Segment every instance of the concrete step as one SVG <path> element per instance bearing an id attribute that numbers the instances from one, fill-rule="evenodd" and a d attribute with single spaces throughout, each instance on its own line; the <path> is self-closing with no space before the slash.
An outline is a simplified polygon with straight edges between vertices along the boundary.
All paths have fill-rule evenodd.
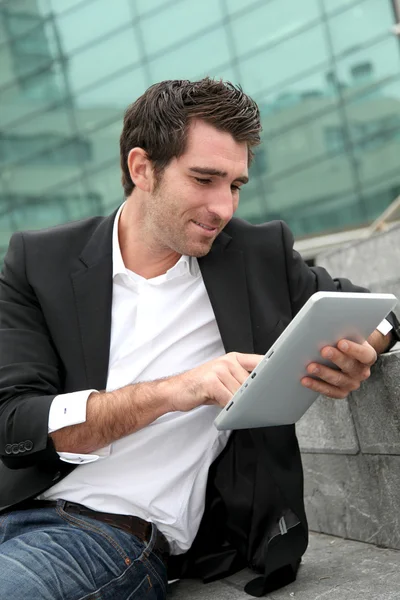
<path id="1" fill-rule="evenodd" d="M 366 239 L 361 240 L 326 253 L 320 254 L 316 260 L 316 264 L 325 267 L 332 276 L 349 278 L 355 284 L 366 287 L 373 292 L 394 293 L 400 300 L 400 273 L 399 269 L 400 259 L 400 225 L 396 225 L 384 232 L 376 234 Z M 400 317 L 400 303 L 395 310 L 396 314 Z"/>
<path id="2" fill-rule="evenodd" d="M 347 600 L 400 600 L 400 551 L 384 549 L 372 545 L 311 532 L 309 547 L 303 559 L 296 582 L 268 595 L 269 600 Z M 246 569 L 224 580 L 205 585 L 195 580 L 182 581 L 171 585 L 170 600 L 248 600 L 252 598 L 243 591 L 244 584 L 255 576 Z"/>
<path id="3" fill-rule="evenodd" d="M 310 528 L 321 533 L 336 535 L 400 550 L 400 352 L 394 351 L 381 356 L 373 369 L 370 379 L 364 382 L 359 390 L 343 401 L 320 397 L 299 422 L 296 427 L 302 453 L 305 482 L 305 505 Z"/>

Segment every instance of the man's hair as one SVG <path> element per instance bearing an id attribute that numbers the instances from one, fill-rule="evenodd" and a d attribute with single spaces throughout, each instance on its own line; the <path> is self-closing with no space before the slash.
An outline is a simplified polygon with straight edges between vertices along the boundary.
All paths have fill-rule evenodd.
<path id="1" fill-rule="evenodd" d="M 152 86 L 132 104 L 126 109 L 120 141 L 120 157 L 122 173 L 122 183 L 126 197 L 130 195 L 135 185 L 131 179 L 127 162 L 130 150 L 135 147 L 143 148 L 152 162 L 156 177 L 160 176 L 165 168 L 173 158 L 181 156 L 185 151 L 190 122 L 195 119 L 200 119 L 221 131 L 231 134 L 236 142 L 247 142 L 250 165 L 253 156 L 252 148 L 260 143 L 261 124 L 258 104 L 243 92 L 240 86 L 236 86 L 229 82 L 216 81 L 207 77 L 194 83 L 186 80 L 169 80 L 158 83 Z"/>

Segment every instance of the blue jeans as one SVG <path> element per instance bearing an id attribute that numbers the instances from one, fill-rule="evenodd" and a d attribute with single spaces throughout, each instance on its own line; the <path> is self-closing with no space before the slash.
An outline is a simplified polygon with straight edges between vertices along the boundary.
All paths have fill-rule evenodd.
<path id="1" fill-rule="evenodd" d="M 44 508 L 13 511 L 0 516 L 0 600 L 162 600 L 166 599 L 167 579 L 166 568 L 160 557 L 152 551 L 155 542 L 157 530 L 153 527 L 151 540 L 146 544 L 127 532 L 96 520 L 66 513 L 63 509 L 64 501 L 59 500 L 56 508 Z"/>

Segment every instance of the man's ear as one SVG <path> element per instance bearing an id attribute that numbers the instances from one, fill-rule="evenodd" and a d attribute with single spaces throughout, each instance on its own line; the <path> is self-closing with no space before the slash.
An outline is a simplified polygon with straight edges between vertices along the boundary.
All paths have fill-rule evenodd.
<path id="1" fill-rule="evenodd" d="M 153 185 L 153 171 L 152 164 L 145 150 L 139 147 L 132 148 L 129 153 L 127 162 L 131 178 L 136 187 L 146 192 L 151 192 Z"/>

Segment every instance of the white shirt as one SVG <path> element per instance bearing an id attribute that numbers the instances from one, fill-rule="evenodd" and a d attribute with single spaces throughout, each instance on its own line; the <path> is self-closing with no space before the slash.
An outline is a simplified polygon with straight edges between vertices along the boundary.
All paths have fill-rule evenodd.
<path id="1" fill-rule="evenodd" d="M 223 449 L 229 437 L 229 432 L 219 432 L 212 423 L 220 410 L 215 406 L 201 406 L 189 412 L 177 412 L 165 414 L 145 428 L 115 442 L 92 456 L 60 453 L 61 459 L 82 464 L 64 479 L 41 495 L 41 499 L 65 499 L 104 512 L 135 515 L 155 523 L 168 539 L 173 555 L 185 552 L 191 545 L 197 532 L 204 509 L 205 493 L 209 466 Z M 114 390 L 133 383 L 154 380 L 191 369 L 225 353 L 215 318 L 196 259 L 183 256 L 175 266 L 162 275 L 148 280 L 126 269 L 123 262 L 118 241 L 118 223 L 121 208 L 115 219 L 113 235 L 113 288 L 110 357 L 106 391 Z M 92 390 L 56 396 L 51 407 L 49 419 L 49 430 L 53 431 L 62 427 L 84 421 L 86 417 L 86 401 Z"/>

